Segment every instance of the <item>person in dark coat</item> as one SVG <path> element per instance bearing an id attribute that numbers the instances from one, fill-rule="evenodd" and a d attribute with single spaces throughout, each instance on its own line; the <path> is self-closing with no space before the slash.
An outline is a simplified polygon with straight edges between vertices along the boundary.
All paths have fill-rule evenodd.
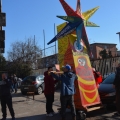
<path id="1" fill-rule="evenodd" d="M 1 104 L 3 116 L 4 117 L 0 120 L 6 120 L 7 114 L 6 109 L 6 105 L 7 105 L 9 110 L 12 117 L 12 120 L 15 120 L 15 115 L 12 104 L 12 98 L 10 90 L 11 86 L 11 82 L 10 81 L 7 77 L 7 75 L 8 74 L 4 73 L 2 75 L 2 80 L 4 83 L 5 84 L 1 84 L 0 86 L 1 90 L 0 91 L 1 95 L 0 93 L 1 97 Z"/>
<path id="2" fill-rule="evenodd" d="M 54 113 L 54 111 L 52 107 L 54 100 L 54 95 L 55 87 L 54 87 L 56 82 L 58 81 L 53 79 L 53 77 L 48 73 L 51 71 L 53 71 L 52 67 L 48 67 L 48 71 L 44 72 L 44 77 L 45 75 L 44 80 L 45 87 L 44 92 L 46 99 L 46 109 L 47 115 L 46 116 L 52 117 Z"/>
<path id="3" fill-rule="evenodd" d="M 51 72 L 51 75 L 56 79 L 61 81 L 61 96 L 60 94 L 61 98 L 61 110 L 62 120 L 65 120 L 65 116 L 66 108 L 67 103 L 68 103 L 71 109 L 73 119 L 71 120 L 76 120 L 76 112 L 74 102 L 74 98 L 75 90 L 74 81 L 77 80 L 77 76 L 73 73 L 71 71 L 71 66 L 67 64 L 63 69 L 64 72 L 65 73 L 60 76 L 56 75 L 55 73 Z"/>
<path id="4" fill-rule="evenodd" d="M 116 72 L 115 79 L 113 85 L 115 87 L 116 91 L 116 101 L 117 113 L 114 114 L 120 116 L 120 64 L 119 62 L 117 69 L 116 67 Z"/>

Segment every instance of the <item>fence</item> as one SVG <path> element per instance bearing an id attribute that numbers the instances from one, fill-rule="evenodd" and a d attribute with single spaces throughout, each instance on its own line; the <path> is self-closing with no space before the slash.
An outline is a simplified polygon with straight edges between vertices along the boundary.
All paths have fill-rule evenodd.
<path id="1" fill-rule="evenodd" d="M 92 60 L 91 63 L 92 67 L 94 67 L 97 71 L 101 72 L 102 76 L 108 75 L 109 74 L 115 72 L 116 68 L 118 64 L 119 62 L 120 64 L 120 57 L 116 57 L 112 58 L 104 59 L 96 60 Z"/>
<path id="2" fill-rule="evenodd" d="M 113 72 L 115 72 L 116 68 L 118 64 L 119 62 L 120 64 L 120 57 L 115 57 L 113 58 L 103 59 L 95 60 L 91 60 L 91 66 L 93 67 L 102 74 L 102 76 L 108 75 L 109 74 Z M 57 54 L 53 55 L 48 57 L 42 58 L 41 62 L 40 60 L 41 64 L 41 65 L 38 70 L 33 70 L 33 74 L 43 74 L 45 70 L 46 72 L 47 68 L 49 65 L 54 67 L 55 66 L 53 65 L 58 63 L 57 57 L 58 58 Z"/>

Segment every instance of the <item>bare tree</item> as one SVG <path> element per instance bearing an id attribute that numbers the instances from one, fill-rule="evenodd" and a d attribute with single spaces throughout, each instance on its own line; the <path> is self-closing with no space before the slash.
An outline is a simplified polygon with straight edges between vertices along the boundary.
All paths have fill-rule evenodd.
<path id="1" fill-rule="evenodd" d="M 14 43 L 12 43 L 11 48 L 8 52 L 8 60 L 11 61 L 28 62 L 32 63 L 35 62 L 38 57 L 41 58 L 42 56 L 42 52 L 40 48 L 37 44 L 38 43 L 35 43 L 34 39 L 31 38 L 29 39 L 28 40 L 24 42 L 20 41 L 18 41 Z"/>
<path id="2" fill-rule="evenodd" d="M 35 43 L 35 40 L 31 38 L 27 39 L 27 40 L 23 42 L 24 41 L 18 41 L 14 43 L 11 44 L 11 47 L 9 51 L 8 52 L 8 61 L 10 61 L 10 62 L 15 64 L 13 65 L 20 69 L 20 65 L 21 66 L 25 67 L 21 69 L 24 69 L 29 66 L 29 70 L 31 68 L 32 70 L 34 65 L 34 69 L 37 68 L 38 68 L 37 62 L 37 58 L 41 59 L 40 58 L 42 57 L 42 53 L 41 49 L 38 45 L 36 41 Z"/>

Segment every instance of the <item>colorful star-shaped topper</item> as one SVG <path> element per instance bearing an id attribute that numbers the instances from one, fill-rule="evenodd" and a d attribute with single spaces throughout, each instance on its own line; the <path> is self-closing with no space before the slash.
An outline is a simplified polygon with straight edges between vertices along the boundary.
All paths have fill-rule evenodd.
<path id="1" fill-rule="evenodd" d="M 88 51 L 89 56 L 91 53 L 91 52 L 87 36 L 85 28 L 85 26 L 98 27 L 95 23 L 89 22 L 88 19 L 96 12 L 99 7 L 94 8 L 86 12 L 82 13 L 81 10 L 80 4 L 80 0 L 77 0 L 77 7 L 75 12 L 64 0 L 60 0 L 61 3 L 65 11 L 68 16 L 56 16 L 62 19 L 67 21 L 69 23 L 52 39 L 49 43 L 48 41 L 48 45 L 54 42 L 58 39 L 60 39 L 60 38 L 65 36 L 73 32 L 74 31 L 76 31 L 77 37 L 77 45 L 78 49 L 81 49 L 81 46 L 80 44 L 81 38 L 85 44 Z"/>
<path id="2" fill-rule="evenodd" d="M 83 13 L 81 12 L 80 1 L 81 0 L 77 0 L 77 4 L 76 11 L 73 10 L 64 0 L 60 0 L 61 3 L 65 11 L 68 16 L 56 16 L 64 20 L 69 21 L 71 18 L 68 19 L 67 17 L 69 16 L 70 17 L 75 17 L 80 19 L 81 17 L 84 21 L 85 26 L 90 27 L 88 26 L 93 27 L 99 27 L 99 26 L 92 22 L 88 21 L 91 16 L 100 8 L 98 7 L 96 7 Z"/>

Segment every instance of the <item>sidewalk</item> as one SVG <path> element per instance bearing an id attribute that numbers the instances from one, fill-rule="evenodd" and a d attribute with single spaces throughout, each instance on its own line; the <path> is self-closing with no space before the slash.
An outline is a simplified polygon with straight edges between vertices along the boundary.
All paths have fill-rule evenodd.
<path id="1" fill-rule="evenodd" d="M 44 95 L 45 94 L 39 95 L 35 95 L 35 100 L 32 100 L 32 96 L 30 96 L 30 99 L 26 100 L 26 96 L 21 95 L 20 91 L 17 92 L 19 93 L 13 94 L 12 93 L 13 99 L 13 107 L 15 112 L 16 120 L 60 120 L 61 117 L 60 116 L 57 110 L 58 107 L 60 107 L 59 97 L 59 93 L 57 92 L 55 95 L 55 101 L 53 107 L 53 108 L 56 113 L 53 117 L 46 117 L 46 113 L 45 109 L 46 101 Z M 10 114 L 7 108 L 7 114 L 8 112 L 7 118 L 11 118 Z M 68 114 L 66 119 L 69 120 L 71 120 L 69 114 Z M 0 111 L 0 117 L 1 119 L 2 114 Z M 0 108 L 1 110 L 1 105 Z"/>
<path id="2" fill-rule="evenodd" d="M 35 99 L 33 102 L 32 97 L 31 95 L 29 100 L 26 100 L 26 96 L 23 96 L 20 92 L 19 90 L 17 94 L 12 94 L 13 98 L 13 106 L 16 116 L 16 120 L 61 120 L 61 117 L 57 110 L 58 107 L 60 107 L 60 102 L 59 100 L 60 96 L 59 92 L 56 92 L 55 95 L 55 100 L 53 106 L 53 108 L 56 113 L 53 117 L 46 117 L 46 113 L 45 108 L 46 101 L 44 95 L 45 94 L 39 95 L 35 95 Z M 120 118 L 111 118 L 111 117 L 114 113 L 115 110 L 113 109 L 111 110 L 110 110 L 106 113 L 105 113 L 102 111 L 95 111 L 91 113 L 90 112 L 87 116 L 87 120 L 120 120 Z M 68 111 L 66 114 L 66 120 L 71 120 L 71 113 Z M 7 108 L 8 117 L 7 117 L 8 119 L 6 120 L 10 120 L 11 117 L 9 112 Z M 2 117 L 2 113 L 0 111 L 0 118 Z M 1 105 L 0 108 L 1 110 Z M 81 119 L 76 119 L 79 120 Z"/>

